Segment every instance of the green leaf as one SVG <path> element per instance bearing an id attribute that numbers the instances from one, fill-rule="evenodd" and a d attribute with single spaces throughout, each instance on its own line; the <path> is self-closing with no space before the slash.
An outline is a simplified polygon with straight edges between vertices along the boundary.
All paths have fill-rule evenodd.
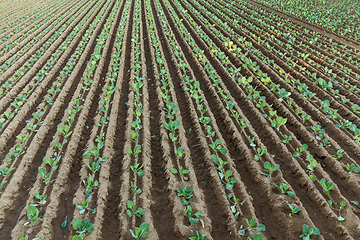
<path id="1" fill-rule="evenodd" d="M 65 228 L 67 225 L 67 216 L 61 225 L 62 228 Z"/>
<path id="2" fill-rule="evenodd" d="M 263 236 L 259 233 L 257 233 L 255 234 L 253 239 L 256 240 L 263 240 Z"/>
<path id="3" fill-rule="evenodd" d="M 73 220 L 73 226 L 74 230 L 77 230 L 81 228 L 81 221 L 79 219 L 75 218 Z"/>
<path id="4" fill-rule="evenodd" d="M 287 192 L 288 196 L 293 197 L 297 194 L 293 193 L 295 192 L 289 191 Z"/>
<path id="5" fill-rule="evenodd" d="M 192 225 L 196 224 L 198 221 L 199 220 L 191 217 L 190 216 L 189 220 Z"/>
<path id="6" fill-rule="evenodd" d="M 171 171 L 171 173 L 176 174 L 178 173 L 177 169 L 173 168 L 169 171 Z"/>
<path id="7" fill-rule="evenodd" d="M 257 231 L 265 231 L 265 225 L 264 224 L 260 224 L 256 227 Z"/>

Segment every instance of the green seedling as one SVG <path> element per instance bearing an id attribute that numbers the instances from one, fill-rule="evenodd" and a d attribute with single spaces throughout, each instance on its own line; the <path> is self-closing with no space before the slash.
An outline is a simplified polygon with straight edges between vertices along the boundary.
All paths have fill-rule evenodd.
<path id="1" fill-rule="evenodd" d="M 186 205 L 190 204 L 188 202 L 193 195 L 192 194 L 193 190 L 189 189 L 189 188 L 187 185 L 185 186 L 181 189 L 177 188 L 178 196 L 183 198 L 182 199 L 182 201 L 181 199 L 182 204 L 186 206 Z"/>
<path id="2" fill-rule="evenodd" d="M 42 205 L 44 205 L 46 202 L 46 200 L 45 200 L 47 196 L 48 195 L 40 195 L 39 191 L 38 193 L 37 191 L 34 196 L 35 198 L 35 199 L 39 200 L 39 204 Z"/>
<path id="3" fill-rule="evenodd" d="M 231 189 L 232 191 L 233 186 L 237 181 L 238 180 L 234 177 L 231 177 L 233 173 L 232 170 L 227 170 L 224 175 L 223 171 L 219 172 L 218 173 L 220 177 L 220 178 L 226 185 L 226 189 L 230 191 Z M 225 179 L 225 182 L 222 180 Z"/>
<path id="4" fill-rule="evenodd" d="M 249 136 L 248 135 L 249 142 L 250 140 L 250 145 L 251 147 L 255 147 L 257 145 L 253 142 L 255 142 L 255 138 L 256 136 L 251 137 Z"/>
<path id="5" fill-rule="evenodd" d="M 76 208 L 80 210 L 79 213 L 81 215 L 85 213 L 86 209 L 88 209 L 91 199 L 91 197 L 90 195 L 87 199 L 81 202 L 81 205 L 76 205 Z"/>
<path id="6" fill-rule="evenodd" d="M 101 169 L 101 167 L 99 163 L 100 162 L 92 162 L 90 166 L 87 162 L 88 169 L 89 168 L 92 173 L 95 173 Z"/>
<path id="7" fill-rule="evenodd" d="M 271 177 L 273 172 L 279 169 L 280 165 L 278 164 L 277 164 L 274 166 L 272 166 L 270 162 L 266 161 L 264 164 L 264 168 L 268 170 L 269 172 L 268 174 L 264 173 L 260 173 L 269 177 Z"/>
<path id="8" fill-rule="evenodd" d="M 131 188 L 132 192 L 136 192 L 137 194 L 141 194 L 142 193 L 142 189 L 137 187 L 138 186 L 134 186 L 136 185 L 132 182 L 131 183 Z"/>
<path id="9" fill-rule="evenodd" d="M 326 148 L 327 147 L 331 147 L 331 145 L 328 139 L 326 138 L 324 138 L 322 142 L 321 141 L 320 145 Z"/>
<path id="10" fill-rule="evenodd" d="M 169 135 L 170 138 L 173 143 L 175 143 L 177 141 L 178 137 L 174 136 L 172 132 L 170 132 Z M 180 144 L 180 140 L 179 138 L 179 142 Z"/>
<path id="11" fill-rule="evenodd" d="M 236 198 L 232 193 L 228 194 L 227 195 L 228 200 L 234 204 L 235 205 L 230 206 L 231 209 L 234 214 L 235 219 L 237 220 L 238 216 L 239 216 L 240 212 L 236 210 L 238 209 L 235 207 L 239 204 L 242 205 L 244 204 L 246 200 L 245 200 L 241 202 L 240 203 L 240 199 Z M 232 197 L 234 201 L 231 200 Z"/>
<path id="12" fill-rule="evenodd" d="M 192 225 L 197 223 L 198 221 L 199 218 L 203 217 L 203 216 L 202 212 L 199 211 L 193 214 L 192 211 L 192 209 L 190 205 L 187 206 L 186 205 L 184 211 L 186 216 L 188 217 L 191 224 Z M 196 219 L 197 217 L 198 219 Z"/>
<path id="13" fill-rule="evenodd" d="M 89 195 L 93 192 L 93 188 L 98 186 L 98 184 L 99 184 L 97 180 L 94 181 L 94 180 L 91 174 L 89 174 L 89 176 L 87 180 L 83 180 L 83 182 L 85 186 L 86 190 L 85 191 L 85 195 Z"/>
<path id="14" fill-rule="evenodd" d="M 38 218 L 39 212 L 39 211 L 35 206 L 31 205 L 27 207 L 27 216 L 29 220 L 30 220 L 33 225 L 34 225 L 37 220 L 42 221 L 43 221 L 39 216 Z"/>
<path id="15" fill-rule="evenodd" d="M 254 156 L 255 161 L 258 161 L 262 155 L 264 155 L 266 153 L 266 149 L 257 148 L 257 152 L 258 154 Z"/>
<path id="16" fill-rule="evenodd" d="M 43 161 L 44 161 L 45 164 L 49 164 L 53 170 L 56 170 L 58 168 L 57 164 L 60 160 L 61 159 L 61 155 L 60 155 L 57 157 L 53 158 L 45 157 Z"/>
<path id="17" fill-rule="evenodd" d="M 221 141 L 220 139 L 216 139 L 215 142 L 214 141 L 211 145 L 210 143 L 209 145 L 212 149 L 216 151 L 220 151 L 221 154 L 225 154 L 227 153 L 227 149 L 221 146 Z"/>
<path id="18" fill-rule="evenodd" d="M 191 240 L 204 240 L 206 235 L 207 235 L 207 233 L 203 234 L 202 234 L 198 231 L 196 229 L 196 236 L 192 236 L 188 238 Z M 359 224 L 360 226 L 360 223 Z"/>
<path id="19" fill-rule="evenodd" d="M 179 171 L 177 169 L 173 168 L 170 170 L 173 174 L 178 174 L 178 172 L 181 178 L 182 176 L 185 181 L 188 180 L 188 177 L 184 176 L 184 175 L 189 173 L 189 170 L 185 170 L 181 165 Z"/>
<path id="20" fill-rule="evenodd" d="M 335 210 L 339 212 L 338 221 L 345 221 L 345 218 L 341 216 L 341 210 L 346 206 L 346 202 L 344 201 L 340 201 L 340 208 L 338 209 L 333 208 L 332 205 L 333 204 L 331 200 L 329 200 L 327 201 L 330 207 Z"/>
<path id="21" fill-rule="evenodd" d="M 242 119 L 241 117 L 240 122 L 242 128 L 241 132 L 244 131 L 247 126 L 247 123 L 245 123 L 245 119 L 243 117 Z"/>
<path id="22" fill-rule="evenodd" d="M 17 168 L 0 168 L 0 171 L 1 175 L 5 177 L 6 176 L 13 170 Z"/>
<path id="23" fill-rule="evenodd" d="M 265 225 L 263 224 L 256 225 L 256 220 L 257 219 L 253 218 L 249 221 L 250 220 L 246 219 L 245 220 L 248 226 L 244 229 L 241 229 L 237 232 L 242 236 L 244 236 L 246 232 L 247 229 L 251 235 L 254 235 L 253 231 L 255 230 L 258 231 L 265 231 Z"/>
<path id="24" fill-rule="evenodd" d="M 302 116 L 301 117 L 303 121 L 304 124 L 306 121 L 306 120 L 310 120 L 311 118 L 311 116 L 309 116 L 304 113 L 300 115 Z"/>
<path id="25" fill-rule="evenodd" d="M 288 196 L 293 197 L 295 196 L 295 193 L 291 191 L 287 191 L 290 187 L 289 185 L 282 183 L 281 183 L 278 185 L 274 183 L 273 183 L 278 190 L 283 194 L 287 194 Z"/>
<path id="26" fill-rule="evenodd" d="M 307 165 L 307 169 L 311 172 L 309 173 L 312 173 L 318 164 L 316 160 L 312 158 L 314 157 L 312 155 L 308 155 L 306 158 L 306 162 L 307 161 L 310 163 Z"/>
<path id="27" fill-rule="evenodd" d="M 297 207 L 295 207 L 290 204 L 287 205 L 290 207 L 291 213 L 289 213 L 289 217 L 292 218 L 292 215 L 297 214 L 300 210 L 301 212 L 301 209 Z"/>
<path id="28" fill-rule="evenodd" d="M 280 116 L 279 116 L 274 120 L 273 120 L 270 118 L 269 117 L 271 124 L 271 126 L 275 128 L 279 131 L 280 126 L 285 125 L 287 121 L 287 118 L 284 118 Z"/>
<path id="29" fill-rule="evenodd" d="M 67 226 L 67 217 L 66 215 L 65 219 L 61 225 L 62 228 L 66 228 Z"/>
<path id="30" fill-rule="evenodd" d="M 130 169 L 136 174 L 140 177 L 143 177 L 144 175 L 144 171 L 142 170 L 143 166 L 143 163 L 140 167 L 140 163 L 135 163 L 134 165 L 130 165 Z"/>
<path id="31" fill-rule="evenodd" d="M 301 156 L 301 153 L 306 150 L 308 149 L 308 145 L 306 144 L 302 145 L 300 148 L 296 148 L 296 150 L 293 154 L 293 157 L 297 157 Z"/>
<path id="32" fill-rule="evenodd" d="M 285 101 L 291 94 L 292 93 L 288 92 L 283 88 L 281 89 L 277 92 L 277 93 L 280 98 L 278 99 L 281 103 L 284 99 Z"/>
<path id="33" fill-rule="evenodd" d="M 356 165 L 352 163 L 351 165 L 349 164 L 347 164 L 346 168 L 349 172 L 347 173 L 352 174 L 352 172 L 356 173 L 360 172 L 360 168 L 356 166 L 354 166 Z"/>
<path id="34" fill-rule="evenodd" d="M 319 235 L 320 232 L 318 228 L 311 228 L 311 230 L 307 224 L 305 224 L 301 227 L 303 227 L 302 234 L 302 235 L 298 236 L 304 240 L 311 240 L 311 235 Z"/>
<path id="35" fill-rule="evenodd" d="M 57 131 L 61 132 L 64 136 L 64 138 L 65 138 L 69 137 L 72 133 L 74 131 L 69 131 L 69 127 L 68 125 L 64 125 L 64 127 L 59 124 L 57 127 Z"/>
<path id="36" fill-rule="evenodd" d="M 331 190 L 334 190 L 334 186 L 332 182 L 330 181 L 326 182 L 325 178 L 322 178 L 320 181 L 320 185 L 322 186 L 324 190 L 323 192 L 326 193 L 330 193 Z"/>
<path id="37" fill-rule="evenodd" d="M 127 151 L 129 154 L 133 154 L 136 158 L 138 154 L 141 153 L 141 145 L 136 145 L 134 148 L 134 150 L 130 149 L 127 149 Z"/>
<path id="38" fill-rule="evenodd" d="M 166 129 L 169 131 L 174 132 L 180 127 L 180 121 L 178 120 L 174 120 L 176 121 L 171 121 L 168 123 L 163 123 L 163 125 L 165 128 Z"/>
<path id="39" fill-rule="evenodd" d="M 144 222 L 139 226 L 140 227 L 135 229 L 135 232 L 133 232 L 130 228 L 131 235 L 137 240 L 141 240 L 147 233 L 148 235 L 148 233 L 150 229 L 149 223 L 145 222 Z M 150 239 L 145 239 L 148 240 Z"/>
<path id="40" fill-rule="evenodd" d="M 129 217 L 132 217 L 134 215 L 140 218 L 140 220 L 145 213 L 145 212 L 140 206 L 136 211 L 136 205 L 130 200 L 128 200 L 127 203 L 127 208 L 128 208 L 126 212 Z"/>
<path id="41" fill-rule="evenodd" d="M 216 169 L 220 172 L 222 172 L 224 167 L 228 162 L 222 160 L 222 159 L 218 157 L 214 154 L 211 155 L 211 159 L 216 165 L 217 163 Z"/>
<path id="42" fill-rule="evenodd" d="M 284 134 L 285 139 L 280 140 L 283 141 L 281 142 L 285 144 L 291 141 L 292 140 L 292 136 L 289 136 Z"/>
<path id="43" fill-rule="evenodd" d="M 7 182 L 8 181 L 3 181 L 0 185 L 0 189 L 3 188 L 3 187 Z"/>
<path id="44" fill-rule="evenodd" d="M 337 150 L 337 151 L 335 155 L 333 155 L 331 156 L 338 160 L 344 156 L 344 149 L 341 149 Z"/>
<path id="45" fill-rule="evenodd" d="M 207 135 L 203 134 L 201 134 L 202 136 L 209 137 L 210 138 L 215 136 L 216 132 L 211 129 L 213 128 L 209 125 L 207 125 L 206 128 Z"/>
<path id="46" fill-rule="evenodd" d="M 179 158 L 181 158 L 183 156 L 184 152 L 184 148 L 182 147 L 178 147 L 180 148 L 174 148 L 175 155 Z"/>
<path id="47" fill-rule="evenodd" d="M 97 145 L 93 145 L 92 150 L 85 151 L 83 155 L 84 158 L 91 158 L 89 157 L 93 156 L 97 158 L 99 157 L 99 153 L 100 149 L 102 149 L 104 145 L 104 142 L 103 141 L 99 141 Z"/>
<path id="48" fill-rule="evenodd" d="M 45 168 L 40 168 L 38 172 L 39 172 L 39 175 L 43 178 L 43 182 L 46 184 L 49 182 L 50 178 L 51 172 L 47 173 Z"/>
<path id="49" fill-rule="evenodd" d="M 85 237 L 86 233 L 92 233 L 94 230 L 94 225 L 90 223 L 90 219 L 86 218 L 80 221 L 79 219 L 75 218 L 73 220 L 73 227 L 79 235 L 77 235 L 73 236 L 72 240 L 81 240 Z"/>

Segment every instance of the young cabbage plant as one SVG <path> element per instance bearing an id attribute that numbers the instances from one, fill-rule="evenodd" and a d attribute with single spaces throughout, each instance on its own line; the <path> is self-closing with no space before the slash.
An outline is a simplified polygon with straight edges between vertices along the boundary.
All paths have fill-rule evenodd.
<path id="1" fill-rule="evenodd" d="M 143 163 L 141 166 L 140 163 L 135 163 L 134 165 L 130 165 L 130 169 L 136 174 L 140 177 L 143 177 L 144 175 L 144 171 L 142 170 L 143 166 Z"/>
<path id="2" fill-rule="evenodd" d="M 46 202 L 46 200 L 45 200 L 47 196 L 48 195 L 40 195 L 39 191 L 38 193 L 37 191 L 34 196 L 35 198 L 35 199 L 39 200 L 39 204 L 42 205 L 44 205 Z"/>
<path id="3" fill-rule="evenodd" d="M 150 229 L 150 227 L 149 223 L 145 222 L 144 222 L 139 226 L 140 227 L 135 229 L 135 232 L 133 232 L 130 228 L 131 235 L 137 240 L 141 240 L 147 233 L 148 235 L 148 233 Z M 148 240 L 150 239 L 146 239 L 144 240 Z"/>
<path id="4" fill-rule="evenodd" d="M 296 148 L 296 150 L 293 154 L 293 157 L 297 157 L 301 156 L 301 153 L 306 150 L 308 149 L 308 145 L 306 144 L 302 145 L 300 148 Z"/>
<path id="5" fill-rule="evenodd" d="M 307 224 L 305 224 L 301 227 L 303 227 L 302 234 L 302 235 L 298 236 L 304 240 L 311 240 L 311 235 L 319 235 L 320 233 L 319 229 L 317 228 L 311 228 L 311 230 Z"/>
<path id="6" fill-rule="evenodd" d="M 188 179 L 189 178 L 184 175 L 189 173 L 189 170 L 185 170 L 181 165 L 179 171 L 177 169 L 173 168 L 170 170 L 173 174 L 179 174 L 181 178 L 182 176 L 184 180 L 187 181 Z"/>
<path id="7" fill-rule="evenodd" d="M 288 196 L 293 197 L 295 196 L 295 193 L 291 191 L 287 191 L 290 187 L 289 185 L 282 183 L 281 183 L 278 185 L 274 183 L 273 183 L 278 190 L 283 194 L 287 194 Z"/>
<path id="8" fill-rule="evenodd" d="M 93 177 L 90 173 L 89 176 L 87 180 L 83 180 L 83 182 L 85 186 L 86 190 L 85 191 L 85 195 L 89 195 L 93 192 L 93 188 L 98 186 L 99 184 L 97 180 L 94 181 Z"/>
<path id="9" fill-rule="evenodd" d="M 136 211 L 137 206 L 132 202 L 134 201 L 128 200 L 127 203 L 127 208 L 126 212 L 129 217 L 132 217 L 134 215 L 140 218 L 141 220 L 142 216 L 146 213 L 145 212 L 140 206 Z"/>
<path id="10" fill-rule="evenodd" d="M 280 165 L 278 164 L 274 165 L 276 166 L 270 165 L 272 164 L 268 161 L 267 160 L 264 164 L 264 168 L 268 170 L 270 172 L 267 174 L 262 172 L 261 174 L 265 175 L 269 177 L 271 177 L 273 172 L 279 169 Z"/>
<path id="11" fill-rule="evenodd" d="M 90 223 L 90 219 L 86 218 L 80 221 L 79 219 L 75 218 L 73 220 L 73 227 L 79 235 L 77 235 L 73 236 L 72 240 L 82 240 L 85 236 L 88 233 L 92 233 L 94 230 L 94 225 Z"/>
<path id="12" fill-rule="evenodd" d="M 265 225 L 263 224 L 256 224 L 256 220 L 257 219 L 253 218 L 249 221 L 250 220 L 246 219 L 245 220 L 248 226 L 247 227 L 243 229 L 242 228 L 237 232 L 242 236 L 244 236 L 247 230 L 252 235 L 254 235 L 253 231 L 259 231 L 257 232 L 264 231 L 265 231 Z"/>
<path id="13" fill-rule="evenodd" d="M 205 237 L 207 234 L 208 233 L 202 234 L 198 231 L 196 229 L 196 236 L 192 236 L 188 238 L 191 240 L 205 240 Z"/>
<path id="14" fill-rule="evenodd" d="M 79 213 L 81 215 L 85 213 L 86 209 L 90 208 L 89 207 L 90 202 L 91 200 L 91 196 L 89 196 L 86 200 L 82 201 L 80 205 L 76 205 L 76 208 L 80 210 Z M 96 210 L 96 208 L 95 208 L 92 210 L 93 214 Z"/>
<path id="15" fill-rule="evenodd" d="M 301 209 L 297 207 L 292 206 L 294 205 L 288 204 L 289 207 L 291 211 L 291 213 L 289 213 L 289 217 L 292 218 L 293 215 L 299 213 L 297 212 L 301 211 Z"/>
<path id="16" fill-rule="evenodd" d="M 352 174 L 353 172 L 356 173 L 360 172 L 360 168 L 358 167 L 353 163 L 350 165 L 351 164 L 347 164 L 346 168 L 349 174 Z"/>
<path id="17" fill-rule="evenodd" d="M 340 201 L 340 208 L 338 209 L 333 208 L 332 206 L 333 202 L 330 200 L 327 201 L 330 207 L 335 210 L 339 212 L 338 221 L 345 221 L 345 218 L 341 216 L 341 210 L 346 206 L 346 202 L 344 201 Z"/>
<path id="18" fill-rule="evenodd" d="M 191 224 L 192 225 L 197 223 L 199 219 L 199 218 L 203 217 L 203 216 L 202 212 L 199 211 L 195 213 L 192 212 L 192 209 L 190 205 L 186 205 L 184 210 L 185 214 L 189 219 L 189 221 Z"/>
<path id="19" fill-rule="evenodd" d="M 132 192 L 136 192 L 136 194 L 141 194 L 142 193 L 142 189 L 139 187 L 135 186 L 135 185 L 131 180 L 131 188 Z"/>
<path id="20" fill-rule="evenodd" d="M 332 182 L 330 181 L 326 182 L 325 178 L 322 178 L 320 181 L 320 185 L 322 186 L 324 191 L 322 192 L 326 193 L 330 193 L 331 190 L 334 190 L 334 186 Z"/>
<path id="21" fill-rule="evenodd" d="M 192 194 L 193 190 L 189 189 L 189 188 L 187 185 L 182 188 L 181 189 L 177 188 L 178 196 L 183 198 L 182 199 L 182 201 L 181 199 L 182 204 L 186 206 L 186 205 L 190 204 L 188 202 L 193 195 Z"/>
<path id="22" fill-rule="evenodd" d="M 27 216 L 29 220 L 30 220 L 33 225 L 34 225 L 37 220 L 42 221 L 43 221 L 39 216 L 38 218 L 39 212 L 39 211 L 35 206 L 31 205 L 30 204 L 27 208 Z"/>

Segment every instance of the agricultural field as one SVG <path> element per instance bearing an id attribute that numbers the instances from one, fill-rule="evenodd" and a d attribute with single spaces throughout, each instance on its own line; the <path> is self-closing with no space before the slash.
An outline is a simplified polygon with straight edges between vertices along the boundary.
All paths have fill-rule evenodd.
<path id="1" fill-rule="evenodd" d="M 279 1 L 227 0 L 22 0 L 0 1 L 0 239 L 76 239 L 145 239 L 188 239 L 195 240 L 250 239 L 254 240 L 269 239 L 360 239 L 360 88 L 360 50 L 358 17 L 351 18 L 352 10 L 359 14 L 358 8 L 340 13 L 337 2 L 323 0 L 332 11 L 328 16 L 333 23 L 313 21 L 313 15 L 307 14 L 311 7 L 299 9 L 296 4 L 278 5 Z"/>

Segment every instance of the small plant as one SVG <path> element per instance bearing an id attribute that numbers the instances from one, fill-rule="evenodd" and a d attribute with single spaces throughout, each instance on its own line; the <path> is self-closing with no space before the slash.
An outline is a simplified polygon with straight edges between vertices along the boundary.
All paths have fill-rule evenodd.
<path id="1" fill-rule="evenodd" d="M 280 126 L 285 125 L 287 121 L 287 118 L 284 118 L 280 116 L 279 116 L 274 120 L 273 120 L 270 118 L 269 118 L 271 122 L 271 126 L 275 128 L 279 131 Z"/>
<path id="2" fill-rule="evenodd" d="M 128 208 L 126 212 L 129 217 L 132 217 L 134 215 L 140 218 L 141 220 L 141 218 L 145 213 L 145 212 L 140 206 L 136 211 L 136 205 L 132 202 L 134 201 L 128 200 L 127 203 L 127 208 Z"/>
<path id="3" fill-rule="evenodd" d="M 326 182 L 325 178 L 322 178 L 320 181 L 320 185 L 322 186 L 324 190 L 323 192 L 326 193 L 330 193 L 331 190 L 334 190 L 334 187 L 332 182 L 330 181 Z"/>
<path id="4" fill-rule="evenodd" d="M 221 141 L 220 139 L 216 139 L 215 142 L 214 141 L 211 145 L 210 143 L 209 145 L 213 150 L 218 151 L 216 150 L 220 151 L 221 154 L 225 154 L 227 153 L 227 149 L 221 146 Z"/>
<path id="5" fill-rule="evenodd" d="M 292 136 L 289 136 L 284 134 L 285 139 L 280 140 L 283 141 L 281 142 L 285 144 L 291 141 L 292 140 Z"/>
<path id="6" fill-rule="evenodd" d="M 271 177 L 273 172 L 279 169 L 280 165 L 278 164 L 277 164 L 274 166 L 272 166 L 270 162 L 266 161 L 264 164 L 264 168 L 268 170 L 269 172 L 268 174 L 264 173 L 260 173 L 269 177 Z"/>
<path id="7" fill-rule="evenodd" d="M 186 205 L 184 211 L 186 216 L 188 217 L 191 224 L 192 225 L 197 223 L 198 221 L 199 220 L 195 218 L 199 218 L 203 217 L 203 216 L 202 212 L 199 211 L 193 214 L 192 211 L 192 209 L 190 205 L 187 206 Z"/>
<path id="8" fill-rule="evenodd" d="M 40 168 L 39 171 L 39 175 L 45 180 L 43 181 L 46 185 L 49 181 L 50 179 L 51 172 L 47 173 L 45 168 Z"/>
<path id="9" fill-rule="evenodd" d="M 293 157 L 297 157 L 301 156 L 301 153 L 306 150 L 308 149 L 308 145 L 306 144 L 302 145 L 300 148 L 296 148 L 296 150 L 293 154 Z"/>
<path id="10" fill-rule="evenodd" d="M 347 164 L 346 168 L 349 172 L 347 173 L 352 174 L 352 172 L 356 173 L 360 172 L 360 168 L 356 166 L 354 166 L 356 165 L 352 163 L 351 165 L 349 164 Z"/>
<path id="11" fill-rule="evenodd" d="M 144 171 L 142 170 L 143 166 L 142 164 L 140 167 L 140 163 L 135 163 L 134 165 L 130 165 L 130 169 L 136 174 L 140 177 L 143 177 L 144 175 Z"/>
<path id="12" fill-rule="evenodd" d="M 55 157 L 56 158 L 45 157 L 43 161 L 44 161 L 45 164 L 49 164 L 53 170 L 56 170 L 58 168 L 57 164 L 60 160 L 61 156 L 60 154 L 57 158 Z"/>
<path id="13" fill-rule="evenodd" d="M 338 222 L 339 221 L 345 221 L 345 218 L 341 216 L 341 210 L 346 206 L 346 202 L 344 201 L 340 201 L 340 208 L 338 209 L 333 208 L 332 206 L 332 202 L 333 201 L 329 200 L 327 201 L 330 207 L 335 210 L 339 212 Z"/>
<path id="14" fill-rule="evenodd" d="M 257 148 L 257 152 L 258 154 L 254 156 L 254 160 L 257 161 L 261 158 L 260 157 L 266 153 L 266 149 Z"/>
<path id="15" fill-rule="evenodd" d="M 184 148 L 182 147 L 178 147 L 180 148 L 174 148 L 175 155 L 179 158 L 181 158 L 183 156 L 184 152 Z"/>
<path id="16" fill-rule="evenodd" d="M 6 176 L 13 170 L 16 168 L 0 168 L 0 171 L 1 175 L 5 177 Z"/>
<path id="17" fill-rule="evenodd" d="M 333 155 L 331 156 L 338 160 L 344 156 L 344 149 L 341 149 L 337 150 L 337 151 L 335 155 Z"/>
<path id="18" fill-rule="evenodd" d="M 80 221 L 79 219 L 75 218 L 73 220 L 73 227 L 79 235 L 77 235 L 73 236 L 72 240 L 81 240 L 85 237 L 86 233 L 90 233 L 94 231 L 94 225 L 90 223 L 90 219 L 86 218 Z"/>
<path id="19" fill-rule="evenodd" d="M 251 137 L 249 136 L 248 135 L 249 142 L 250 140 L 250 145 L 251 147 L 255 147 L 257 145 L 254 143 L 255 139 L 256 136 Z"/>
<path id="20" fill-rule="evenodd" d="M 76 208 L 80 210 L 79 213 L 81 215 L 85 213 L 86 209 L 88 209 L 91 199 L 91 196 L 89 196 L 86 200 L 82 201 L 81 205 L 76 205 Z M 92 212 L 97 210 L 95 209 L 95 207 L 92 211 Z"/>
<path id="21" fill-rule="evenodd" d="M 278 185 L 274 183 L 273 183 L 278 190 L 283 194 L 287 194 L 288 196 L 293 197 L 295 196 L 295 193 L 291 191 L 287 191 L 290 187 L 289 185 L 282 183 L 281 183 Z"/>
<path id="22" fill-rule="evenodd" d="M 89 174 L 89 176 L 87 180 L 83 180 L 83 182 L 85 186 L 86 189 L 85 192 L 86 195 L 90 195 L 93 191 L 93 188 L 98 186 L 98 184 L 99 184 L 97 180 L 94 181 L 94 180 L 91 174 Z"/>
<path id="23" fill-rule="evenodd" d="M 29 220 L 30 220 L 33 225 L 34 225 L 37 220 L 43 221 L 39 216 L 38 218 L 39 213 L 39 210 L 34 206 L 33 205 L 29 205 L 27 208 L 27 216 Z"/>
<path id="24" fill-rule="evenodd" d="M 290 204 L 287 205 L 290 207 L 291 213 L 289 213 L 289 217 L 292 218 L 292 215 L 297 214 L 300 210 L 301 212 L 301 209 L 297 207 L 295 207 Z"/>
<path id="25" fill-rule="evenodd" d="M 307 224 L 305 224 L 301 227 L 303 227 L 302 234 L 302 235 L 298 236 L 304 240 L 311 240 L 311 235 L 319 235 L 319 233 L 320 233 L 318 228 L 311 228 L 311 230 Z"/>
<path id="26" fill-rule="evenodd" d="M 237 179 L 235 177 L 231 177 L 233 173 L 232 170 L 227 170 L 224 175 L 223 171 L 219 172 L 218 173 L 220 177 L 220 178 L 226 185 L 226 189 L 230 191 L 231 189 L 232 191 L 233 186 L 237 181 Z M 224 178 L 226 182 L 223 181 Z"/>
<path id="27" fill-rule="evenodd" d="M 131 189 L 132 191 L 137 193 L 138 194 L 142 193 L 142 189 L 139 187 L 138 189 L 137 185 L 136 187 L 132 181 L 131 183 Z"/>
<path id="28" fill-rule="evenodd" d="M 42 205 L 44 205 L 46 202 L 46 200 L 45 200 L 47 196 L 48 195 L 40 195 L 39 192 L 36 192 L 34 196 L 35 198 L 35 199 L 39 200 L 39 204 Z"/>
<path id="29" fill-rule="evenodd" d="M 207 235 L 207 233 L 203 234 L 200 233 L 200 232 L 196 230 L 196 236 L 192 236 L 188 238 L 191 240 L 204 240 L 206 235 Z"/>
<path id="30" fill-rule="evenodd" d="M 253 218 L 249 221 L 250 220 L 246 219 L 245 220 L 248 226 L 244 229 L 241 229 L 237 232 L 242 236 L 244 236 L 247 229 L 251 235 L 255 235 L 253 233 L 254 230 L 261 232 L 259 231 L 265 231 L 265 225 L 263 224 L 256 225 L 256 220 L 257 219 Z"/>
<path id="31" fill-rule="evenodd" d="M 186 206 L 186 205 L 190 204 L 188 202 L 193 195 L 192 194 L 193 190 L 189 189 L 189 188 L 187 185 L 185 186 L 181 189 L 177 188 L 178 195 L 179 197 L 183 197 L 182 201 L 181 199 L 182 204 Z"/>
<path id="32" fill-rule="evenodd" d="M 189 180 L 187 179 L 189 178 L 183 175 L 190 173 L 189 172 L 189 170 L 185 170 L 181 165 L 179 171 L 177 169 L 173 168 L 170 170 L 173 174 L 178 174 L 178 172 L 181 178 L 182 176 L 185 181 Z"/>
<path id="33" fill-rule="evenodd" d="M 139 226 L 140 227 L 135 229 L 135 232 L 134 232 L 130 229 L 131 234 L 136 240 L 140 240 L 147 234 L 150 229 L 149 223 L 145 222 L 144 222 Z M 145 239 L 148 240 L 150 239 Z"/>
<path id="34" fill-rule="evenodd" d="M 178 120 L 174 120 L 176 121 L 169 121 L 169 123 L 163 123 L 163 125 L 165 128 L 166 129 L 172 132 L 175 132 L 177 128 L 178 129 L 180 126 L 180 121 Z"/>
<path id="35" fill-rule="evenodd" d="M 306 162 L 307 161 L 310 163 L 307 165 L 307 169 L 311 172 L 310 173 L 314 171 L 314 170 L 318 164 L 316 160 L 312 158 L 314 157 L 312 155 L 308 155 L 306 158 Z"/>
<path id="36" fill-rule="evenodd" d="M 141 151 L 141 145 L 136 145 L 134 148 L 134 150 L 131 149 L 127 149 L 127 151 L 129 154 L 133 154 L 136 158 L 137 156 Z"/>

